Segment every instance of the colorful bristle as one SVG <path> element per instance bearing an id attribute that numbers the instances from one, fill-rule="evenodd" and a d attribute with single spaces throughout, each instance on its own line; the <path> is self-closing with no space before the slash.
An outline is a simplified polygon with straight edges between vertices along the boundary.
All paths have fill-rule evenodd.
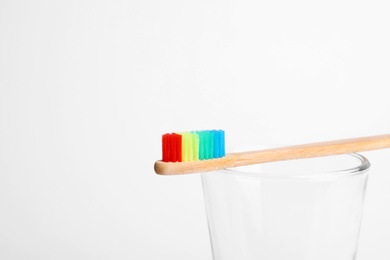
<path id="1" fill-rule="evenodd" d="M 162 161 L 167 162 L 182 162 L 190 161 L 205 160 L 224 157 L 225 155 L 225 134 L 223 130 L 205 130 L 201 131 L 197 131 L 176 133 L 167 133 L 162 136 Z"/>

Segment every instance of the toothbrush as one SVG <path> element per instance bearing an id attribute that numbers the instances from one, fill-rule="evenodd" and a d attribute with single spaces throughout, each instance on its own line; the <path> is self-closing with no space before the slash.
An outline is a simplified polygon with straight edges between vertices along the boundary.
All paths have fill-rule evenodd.
<path id="1" fill-rule="evenodd" d="M 155 172 L 160 175 L 171 175 L 195 173 L 213 171 L 222 169 L 261 163 L 326 156 L 341 154 L 345 154 L 379 149 L 390 148 L 390 134 L 347 139 L 305 144 L 283 147 L 261 150 L 232 153 L 225 154 L 225 148 L 224 131 L 220 130 L 205 130 L 200 131 L 177 133 L 167 133 L 162 136 L 163 155 L 163 159 L 155 162 L 154 167 Z"/>

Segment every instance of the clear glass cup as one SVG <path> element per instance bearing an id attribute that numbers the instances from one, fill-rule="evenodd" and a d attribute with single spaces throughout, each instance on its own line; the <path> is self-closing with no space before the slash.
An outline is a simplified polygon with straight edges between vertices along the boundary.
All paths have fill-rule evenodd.
<path id="1" fill-rule="evenodd" d="M 334 156 L 269 163 L 226 169 L 219 171 L 202 173 L 201 177 L 210 236 L 213 260 L 353 260 L 356 256 L 359 233 L 363 211 L 364 199 L 370 164 L 366 158 L 358 154 L 347 154 Z"/>

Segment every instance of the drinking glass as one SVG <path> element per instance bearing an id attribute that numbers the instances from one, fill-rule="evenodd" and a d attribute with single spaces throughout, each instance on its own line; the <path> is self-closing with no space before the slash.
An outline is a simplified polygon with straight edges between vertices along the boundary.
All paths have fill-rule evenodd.
<path id="1" fill-rule="evenodd" d="M 346 154 L 316 158 L 294 160 L 260 164 L 227 169 L 211 172 L 202 173 L 201 177 L 210 236 L 213 260 L 352 260 L 356 257 L 359 233 L 363 211 L 364 199 L 370 164 L 366 158 L 359 154 Z"/>

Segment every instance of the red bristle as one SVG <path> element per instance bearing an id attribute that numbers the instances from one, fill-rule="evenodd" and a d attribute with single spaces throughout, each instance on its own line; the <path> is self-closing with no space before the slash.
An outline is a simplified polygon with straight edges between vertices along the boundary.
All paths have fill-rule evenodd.
<path id="1" fill-rule="evenodd" d="M 171 160 L 171 155 L 172 151 L 171 148 L 172 138 L 171 134 L 166 134 L 165 139 L 165 162 L 170 162 Z"/>
<path id="2" fill-rule="evenodd" d="M 162 161 L 167 162 L 181 162 L 182 160 L 182 136 L 179 134 L 173 133 L 171 134 L 167 133 L 162 136 L 162 152 L 163 156 L 162 157 Z"/>
<path id="3" fill-rule="evenodd" d="M 175 152 L 173 148 L 174 146 L 175 141 L 174 134 L 171 134 L 170 145 L 169 147 L 170 151 L 170 162 L 175 162 Z"/>
<path id="4" fill-rule="evenodd" d="M 168 155 L 169 155 L 168 159 L 169 157 L 169 162 L 172 162 L 173 160 L 173 153 L 172 149 L 173 137 L 171 133 L 169 136 L 168 151 L 169 149 Z"/>
<path id="5" fill-rule="evenodd" d="M 176 135 L 177 134 L 173 133 L 171 135 L 170 153 L 170 160 L 171 162 L 175 162 L 177 161 L 177 157 L 176 154 L 177 156 L 176 145 Z"/>
<path id="6" fill-rule="evenodd" d="M 177 158 L 178 160 L 176 161 L 181 162 L 182 162 L 182 137 L 179 133 L 177 136 Z"/>
<path id="7" fill-rule="evenodd" d="M 167 134 L 164 134 L 162 137 L 162 147 L 163 153 L 162 158 L 163 156 L 162 160 L 165 162 L 169 162 L 169 136 L 171 135 Z"/>
<path id="8" fill-rule="evenodd" d="M 174 162 L 174 153 L 172 148 L 173 146 L 174 141 L 174 137 L 171 133 L 169 139 L 169 147 L 168 145 L 169 153 L 169 162 Z"/>
<path id="9" fill-rule="evenodd" d="M 162 135 L 161 139 L 162 149 L 162 159 L 160 159 L 164 162 L 166 162 L 167 161 L 165 148 L 166 146 L 166 140 L 165 135 L 166 134 Z"/>
<path id="10" fill-rule="evenodd" d="M 175 160 L 176 162 L 180 162 L 181 160 L 181 136 L 182 135 L 174 133 L 176 134 L 174 134 L 175 140 L 175 148 L 174 146 L 175 154 Z"/>

